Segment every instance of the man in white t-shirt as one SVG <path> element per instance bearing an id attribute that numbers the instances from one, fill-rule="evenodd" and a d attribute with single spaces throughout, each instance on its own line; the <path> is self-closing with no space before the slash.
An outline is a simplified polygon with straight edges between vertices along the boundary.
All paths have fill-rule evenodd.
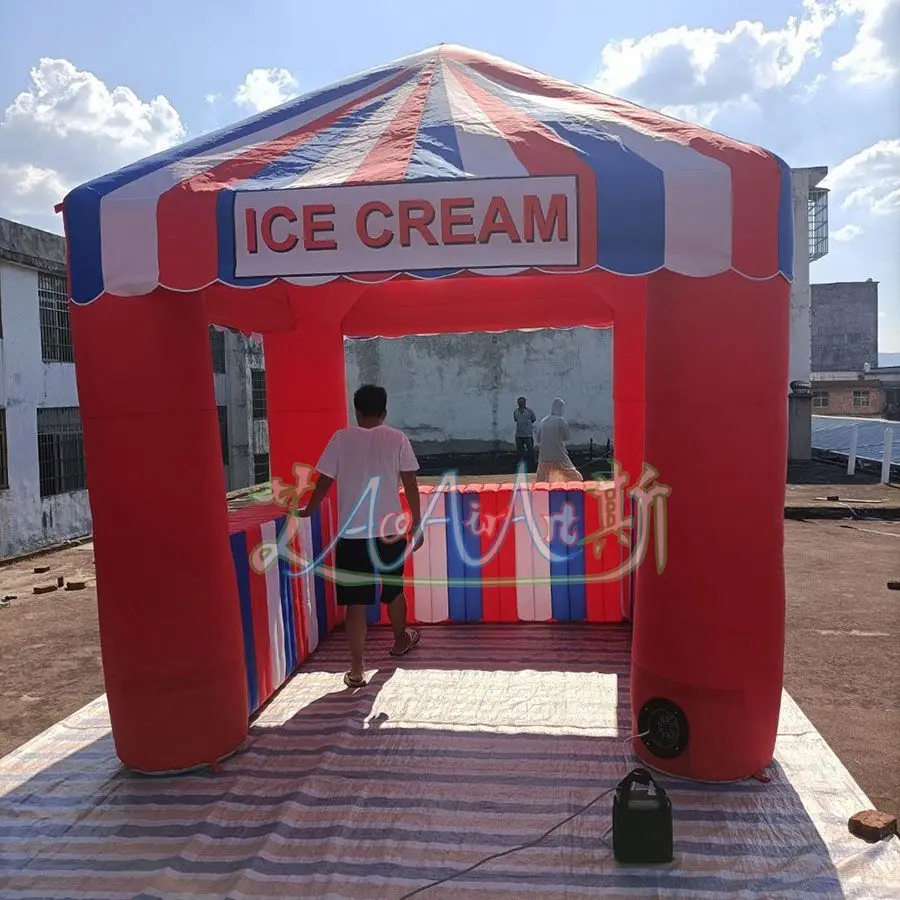
<path id="1" fill-rule="evenodd" d="M 311 500 L 300 515 L 309 517 L 324 499 L 333 483 L 337 482 L 339 538 L 336 548 L 337 601 L 346 611 L 345 623 L 351 655 L 351 667 L 344 677 L 345 684 L 352 689 L 365 686 L 364 653 L 367 630 L 366 607 L 376 603 L 380 571 L 387 579 L 381 579 L 381 602 L 386 605 L 394 633 L 393 656 L 403 656 L 419 642 L 420 632 L 407 626 L 407 605 L 403 590 L 403 561 L 408 544 L 408 534 L 413 535 L 415 551 L 422 545 L 420 502 L 416 473 L 419 465 L 407 436 L 402 432 L 384 424 L 387 410 L 387 394 L 383 387 L 364 385 L 353 395 L 357 425 L 336 431 L 317 465 L 318 476 Z M 401 483 L 406 493 L 411 521 L 406 527 L 398 493 Z"/>

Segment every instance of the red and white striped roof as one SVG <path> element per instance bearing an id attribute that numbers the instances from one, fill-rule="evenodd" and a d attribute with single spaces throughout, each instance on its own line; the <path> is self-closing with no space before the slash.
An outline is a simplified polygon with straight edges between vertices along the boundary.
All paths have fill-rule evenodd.
<path id="1" fill-rule="evenodd" d="M 311 93 L 224 130 L 204 136 L 74 189 L 64 202 L 73 300 L 86 304 L 105 292 L 126 296 L 144 294 L 160 285 L 176 291 L 194 291 L 217 282 L 250 288 L 279 277 L 296 284 L 319 284 L 337 278 L 379 281 L 402 275 L 433 278 L 462 273 L 505 274 L 540 267 L 507 253 L 504 265 L 480 267 L 449 246 L 432 251 L 426 264 L 373 272 L 330 269 L 329 257 L 319 254 L 321 271 L 247 276 L 236 263 L 235 202 L 247 204 L 248 193 L 317 188 L 316 196 L 337 197 L 340 188 L 410 184 L 458 184 L 463 187 L 500 179 L 568 179 L 577 186 L 577 261 L 554 271 L 580 271 L 597 268 L 632 277 L 664 269 L 701 278 L 732 269 L 752 279 L 792 276 L 793 235 L 789 168 L 773 154 L 623 101 L 466 48 L 442 45 Z"/>

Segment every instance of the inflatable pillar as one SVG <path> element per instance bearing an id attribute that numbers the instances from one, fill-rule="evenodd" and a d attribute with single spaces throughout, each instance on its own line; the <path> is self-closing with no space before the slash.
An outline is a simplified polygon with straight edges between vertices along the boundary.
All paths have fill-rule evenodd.
<path id="1" fill-rule="evenodd" d="M 239 607 L 229 546 L 223 463 L 214 393 L 208 327 L 200 294 L 174 294 L 159 289 L 147 297 L 120 298 L 105 295 L 86 307 L 72 307 L 72 325 L 94 539 L 102 656 L 113 736 L 118 756 L 127 767 L 145 772 L 180 770 L 215 761 L 236 749 L 247 735 L 248 711 Z"/>
<path id="2" fill-rule="evenodd" d="M 640 478 L 644 457 L 645 407 L 645 328 L 646 283 L 643 279 L 635 279 L 624 287 L 617 301 L 613 330 L 613 406 L 614 420 L 613 439 L 615 460 L 621 467 L 622 474 L 628 477 L 628 489 Z M 631 619 L 635 583 L 637 572 L 628 570 L 617 583 L 619 609 L 625 619 Z M 627 567 L 632 557 L 631 547 L 618 543 L 613 550 L 618 553 L 618 565 Z M 631 515 L 630 503 L 626 498 L 624 515 Z"/>
<path id="3" fill-rule="evenodd" d="M 289 482 L 293 482 L 292 468 L 297 463 L 314 467 L 333 433 L 348 424 L 347 395 L 343 336 L 339 321 L 312 322 L 304 321 L 292 332 L 265 335 L 265 347 L 271 474 Z"/>
<path id="4" fill-rule="evenodd" d="M 662 574 L 649 557 L 639 571 L 634 618 L 631 694 L 636 751 L 645 762 L 663 771 L 700 780 L 722 781 L 746 778 L 772 762 L 782 689 L 785 603 L 783 564 L 783 514 L 787 445 L 784 385 L 788 376 L 789 285 L 780 279 L 771 296 L 760 297 L 757 285 L 732 273 L 712 279 L 691 279 L 660 272 L 649 279 L 646 319 L 647 344 L 645 457 L 672 491 L 667 503 L 667 560 Z M 661 525 L 654 511 L 652 526 Z"/>

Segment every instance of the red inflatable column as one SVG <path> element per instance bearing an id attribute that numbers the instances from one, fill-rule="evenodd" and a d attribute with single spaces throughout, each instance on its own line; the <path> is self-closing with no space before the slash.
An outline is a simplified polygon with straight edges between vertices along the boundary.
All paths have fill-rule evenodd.
<path id="1" fill-rule="evenodd" d="M 613 433 L 614 455 L 628 481 L 626 489 L 634 484 L 640 476 L 644 458 L 645 420 L 645 328 L 646 280 L 633 279 L 624 283 L 616 300 L 615 318 L 613 330 L 613 404 L 614 426 Z M 603 564 L 604 572 L 622 567 L 627 571 L 620 579 L 604 586 L 607 614 L 615 613 L 630 618 L 633 594 L 633 583 L 638 573 L 627 570 L 631 554 L 630 548 L 610 538 L 604 551 Z M 624 516 L 631 515 L 630 503 L 626 495 L 624 499 Z"/>
<path id="2" fill-rule="evenodd" d="M 229 543 L 222 457 L 214 395 L 208 327 L 200 295 L 158 292 L 143 298 L 102 297 L 86 308 L 73 308 L 72 323 L 94 539 L 102 655 L 113 735 L 118 755 L 126 767 L 147 772 L 178 770 L 217 760 L 237 748 L 247 734 L 248 714 L 240 613 Z"/>
<path id="3" fill-rule="evenodd" d="M 347 396 L 343 337 L 339 321 L 317 323 L 305 322 L 292 332 L 265 335 L 267 398 L 271 468 L 272 476 L 293 481 L 292 468 L 296 462 L 314 467 L 332 434 L 348 423 Z"/>
<path id="4" fill-rule="evenodd" d="M 635 734 L 650 732 L 633 743 L 648 764 L 675 774 L 713 782 L 746 778 L 772 762 L 782 687 L 784 632 L 783 516 L 787 447 L 785 389 L 788 373 L 789 285 L 780 278 L 754 284 L 733 273 L 699 281 L 661 272 L 651 278 L 648 292 L 645 454 L 664 484 L 672 487 L 667 507 L 667 561 L 660 575 L 651 557 L 641 567 L 636 596 L 631 687 Z"/>

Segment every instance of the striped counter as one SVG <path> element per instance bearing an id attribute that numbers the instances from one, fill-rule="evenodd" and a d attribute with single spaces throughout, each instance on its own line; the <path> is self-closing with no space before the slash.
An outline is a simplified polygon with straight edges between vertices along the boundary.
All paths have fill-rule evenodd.
<path id="1" fill-rule="evenodd" d="M 573 483 L 564 485 L 538 485 L 516 493 L 512 484 L 463 485 L 450 491 L 422 486 L 421 503 L 425 526 L 424 546 L 407 560 L 403 574 L 412 623 L 615 622 L 623 620 L 629 580 L 591 581 L 614 570 L 628 554 L 612 534 L 598 556 L 592 545 L 581 545 L 586 535 L 594 535 L 601 527 L 599 499 L 589 493 L 594 483 Z M 285 542 L 286 511 L 274 505 L 254 505 L 231 513 L 230 538 L 242 615 L 250 714 L 259 709 L 344 618 L 337 605 L 333 572 L 334 504 L 330 498 L 311 519 L 292 519 L 293 532 Z M 389 624 L 386 609 L 378 603 L 368 609 L 370 625 Z M 259 552 L 262 545 L 274 545 L 281 537 L 284 547 L 266 566 Z M 316 571 L 307 568 L 310 560 L 322 560 Z"/>
<path id="2" fill-rule="evenodd" d="M 254 557 L 263 544 L 275 544 L 284 533 L 287 522 L 285 510 L 273 505 L 253 505 L 230 514 L 230 539 L 242 619 L 250 714 L 256 712 L 312 653 L 323 638 L 343 620 L 336 603 L 335 584 L 323 574 L 305 570 L 299 561 L 319 558 L 332 541 L 333 507 L 328 503 L 310 519 L 294 519 L 297 532 L 288 549 L 298 557 L 298 563 L 282 554 L 265 568 Z"/>
<path id="3" fill-rule="evenodd" d="M 408 598 L 417 623 L 531 622 L 570 621 L 613 622 L 622 620 L 621 580 L 604 583 L 589 580 L 614 570 L 624 557 L 615 536 L 608 538 L 599 557 L 580 542 L 600 529 L 599 501 L 588 493 L 594 482 L 533 486 L 528 490 L 515 493 L 513 484 L 463 485 L 451 492 L 423 486 L 420 490 L 422 513 L 427 522 L 423 547 L 409 558 L 405 571 Z M 377 620 L 378 610 L 373 608 L 370 621 Z M 381 611 L 381 621 L 387 623 L 386 613 Z"/>

